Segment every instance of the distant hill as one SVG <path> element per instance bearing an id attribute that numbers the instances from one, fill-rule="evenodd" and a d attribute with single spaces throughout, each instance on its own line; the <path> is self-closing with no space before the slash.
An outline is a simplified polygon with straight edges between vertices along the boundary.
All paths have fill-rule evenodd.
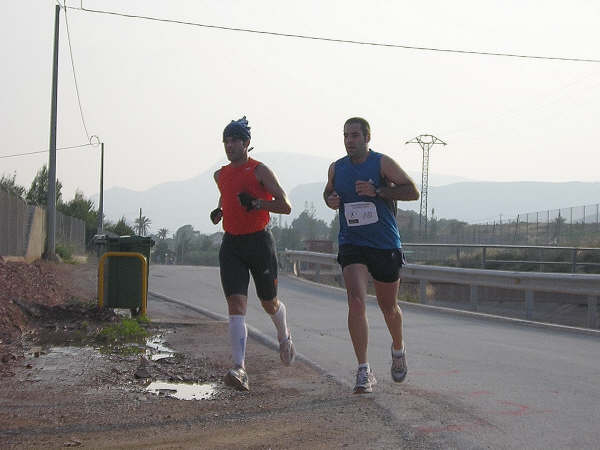
<path id="1" fill-rule="evenodd" d="M 544 210 L 600 203 L 600 183 L 582 182 L 564 182 L 558 183 L 521 181 L 523 182 L 467 182 L 455 183 L 444 186 L 430 187 L 428 205 L 428 209 L 435 208 L 435 216 L 442 218 L 454 218 L 469 222 L 480 222 L 488 219 L 497 220 L 500 214 L 505 218 L 516 217 L 517 213 L 526 213 Z"/>
<path id="2" fill-rule="evenodd" d="M 600 183 L 550 183 L 524 182 L 504 183 L 469 181 L 464 178 L 434 174 L 430 174 L 429 209 L 434 208 L 436 217 L 473 221 L 496 217 L 502 213 L 506 218 L 516 213 L 600 202 Z M 204 233 L 211 233 L 222 229 L 214 225 L 208 219 L 209 212 L 217 205 L 218 191 L 212 177 L 214 170 L 222 165 L 225 161 L 189 180 L 162 183 L 144 191 L 135 191 L 119 187 L 106 190 L 104 195 L 105 215 L 114 222 L 124 215 L 130 223 L 137 217 L 141 207 L 144 215 L 152 220 L 151 229 L 168 228 L 171 235 L 181 226 L 187 224 Z M 283 222 L 288 224 L 304 210 L 305 205 L 314 206 L 317 216 L 329 224 L 334 216 L 333 212 L 323 204 L 322 195 L 330 160 L 308 155 L 284 153 L 251 153 L 253 157 L 266 163 L 276 173 L 292 204 L 293 211 L 291 217 L 282 216 Z M 400 208 L 418 211 L 420 202 L 404 202 Z M 420 185 L 420 174 L 409 173 L 416 183 Z M 93 199 L 97 204 L 97 195 Z"/>

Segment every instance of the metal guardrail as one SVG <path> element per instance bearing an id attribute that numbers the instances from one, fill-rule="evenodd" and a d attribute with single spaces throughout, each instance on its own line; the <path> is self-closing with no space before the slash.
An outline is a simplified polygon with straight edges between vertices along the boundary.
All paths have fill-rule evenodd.
<path id="1" fill-rule="evenodd" d="M 454 244 L 432 243 L 403 243 L 403 249 L 410 249 L 432 248 L 447 249 L 456 249 L 456 254 L 455 258 L 458 263 L 461 259 L 461 249 L 481 249 L 480 262 L 480 268 L 485 269 L 489 263 L 504 264 L 530 264 L 539 266 L 539 271 L 543 271 L 544 265 L 555 266 L 559 265 L 566 266 L 570 266 L 571 273 L 576 273 L 578 267 L 589 266 L 587 267 L 600 266 L 600 263 L 579 261 L 578 257 L 585 252 L 597 252 L 600 256 L 600 248 L 548 246 L 522 245 L 482 244 Z M 551 261 L 539 259 L 537 260 L 508 260 L 490 259 L 487 255 L 487 249 L 522 250 L 536 250 L 540 258 L 543 252 L 553 252 L 562 251 L 570 253 L 571 256 L 569 261 Z"/>
<path id="2" fill-rule="evenodd" d="M 578 295 L 587 297 L 587 327 L 597 329 L 599 325 L 598 316 L 598 305 L 600 297 L 600 275 L 584 274 L 539 273 L 445 267 L 408 264 L 402 268 L 402 279 L 419 281 L 419 303 L 427 304 L 426 286 L 428 282 L 435 282 L 459 284 L 470 286 L 470 305 L 472 310 L 479 311 L 479 287 L 492 287 L 519 290 L 525 292 L 526 316 L 528 320 L 532 319 L 535 306 L 535 292 L 546 292 Z M 301 262 L 312 263 L 316 265 L 314 273 L 318 276 L 322 273 L 321 265 L 337 267 L 337 274 L 341 273 L 337 261 L 337 255 L 305 251 L 286 250 L 284 254 L 292 261 L 295 275 L 301 275 Z"/>

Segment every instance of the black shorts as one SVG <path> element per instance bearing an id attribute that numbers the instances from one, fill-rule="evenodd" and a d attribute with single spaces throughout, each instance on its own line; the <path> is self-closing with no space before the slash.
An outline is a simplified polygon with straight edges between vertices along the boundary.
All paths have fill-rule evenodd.
<path id="1" fill-rule="evenodd" d="M 400 270 L 405 262 L 404 256 L 401 249 L 383 249 L 345 244 L 340 246 L 337 259 L 338 263 L 341 265 L 342 269 L 348 265 L 353 264 L 362 264 L 366 266 L 373 279 L 380 282 L 396 282 L 400 277 Z"/>
<path id="2" fill-rule="evenodd" d="M 249 272 L 252 273 L 258 297 L 262 300 L 273 300 L 277 294 L 277 280 L 278 272 L 276 251 L 274 239 L 270 231 L 264 230 L 259 232 L 243 235 L 234 235 L 226 233 L 223 237 L 219 255 L 221 283 L 226 297 L 237 294 L 247 296 L 249 281 Z"/>

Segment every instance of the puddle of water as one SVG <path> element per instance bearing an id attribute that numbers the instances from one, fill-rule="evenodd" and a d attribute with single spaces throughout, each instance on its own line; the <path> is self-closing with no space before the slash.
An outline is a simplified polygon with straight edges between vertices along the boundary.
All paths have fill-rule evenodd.
<path id="1" fill-rule="evenodd" d="M 165 337 L 162 335 L 156 335 L 151 337 L 146 340 L 146 357 L 154 361 L 161 360 L 159 359 L 169 358 L 174 356 L 175 351 L 165 345 Z"/>
<path id="2" fill-rule="evenodd" d="M 216 394 L 218 384 L 216 383 L 201 384 L 195 383 L 173 383 L 158 381 L 149 384 L 146 388 L 147 391 L 155 394 L 168 396 L 182 400 L 206 400 L 211 398 Z"/>

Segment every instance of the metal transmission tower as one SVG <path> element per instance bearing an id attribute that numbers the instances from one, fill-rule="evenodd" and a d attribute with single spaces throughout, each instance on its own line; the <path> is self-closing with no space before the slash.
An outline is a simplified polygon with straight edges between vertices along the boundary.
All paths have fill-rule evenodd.
<path id="1" fill-rule="evenodd" d="M 432 135 L 420 135 L 406 142 L 406 144 L 415 143 L 419 144 L 423 152 L 421 191 L 420 203 L 419 226 L 419 233 L 420 237 L 427 237 L 428 209 L 428 192 L 429 184 L 428 180 L 429 176 L 429 152 L 431 147 L 436 144 L 446 145 L 445 142 Z"/>

